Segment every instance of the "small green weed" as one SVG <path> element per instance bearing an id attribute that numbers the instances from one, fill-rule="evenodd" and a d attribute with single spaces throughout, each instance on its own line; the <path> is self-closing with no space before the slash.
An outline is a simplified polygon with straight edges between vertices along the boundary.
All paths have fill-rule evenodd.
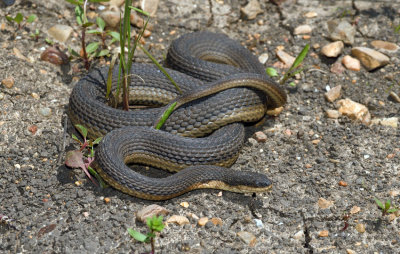
<path id="1" fill-rule="evenodd" d="M 86 38 L 87 28 L 96 24 L 88 21 L 86 14 L 86 6 L 88 1 L 80 0 L 65 0 L 72 4 L 76 5 L 75 10 L 76 23 L 80 26 L 81 30 L 81 40 L 82 56 L 74 50 L 69 49 L 71 55 L 78 58 L 82 58 L 86 70 L 89 70 L 90 66 L 90 60 L 94 57 L 98 57 L 110 54 L 107 49 L 105 49 L 98 51 L 99 46 L 100 42 L 93 42 L 86 45 Z M 99 28 L 97 31 L 102 34 L 104 30 L 105 25 L 104 21 L 98 19 L 96 22 Z M 110 0 L 89 0 L 89 2 L 99 3 L 100 2 L 107 2 Z"/>
<path id="2" fill-rule="evenodd" d="M 379 208 L 382 210 L 382 217 L 391 213 L 393 213 L 397 211 L 398 209 L 396 207 L 392 207 L 391 201 L 389 200 L 386 201 L 384 205 L 380 200 L 375 197 L 374 198 L 374 199 Z"/>
<path id="3" fill-rule="evenodd" d="M 135 239 L 138 241 L 145 243 L 151 243 L 151 247 L 152 251 L 148 254 L 154 254 L 155 252 L 154 240 L 156 236 L 154 232 L 161 232 L 164 228 L 163 220 L 163 216 L 156 217 L 158 216 L 154 215 L 153 217 L 149 218 L 147 218 L 146 223 L 150 231 L 149 233 L 145 234 L 143 234 L 130 228 L 127 229 L 129 234 Z"/>
<path id="4" fill-rule="evenodd" d="M 400 24 L 398 25 L 394 28 L 395 33 L 396 33 L 400 34 Z"/>
<path id="5" fill-rule="evenodd" d="M 309 50 L 310 45 L 306 43 L 306 45 L 299 54 L 296 58 L 292 65 L 282 78 L 281 78 L 279 82 L 281 85 L 285 84 L 288 79 L 293 77 L 297 74 L 304 70 L 302 69 L 304 68 L 299 68 L 300 65 L 304 60 Z M 277 71 L 273 68 L 272 67 L 268 67 L 267 69 L 266 67 L 266 74 L 271 77 L 275 77 L 279 76 Z M 297 85 L 293 82 L 289 82 L 289 86 L 294 87 Z"/>
<path id="6" fill-rule="evenodd" d="M 92 177 L 91 174 L 95 176 L 99 183 L 102 188 L 106 187 L 106 185 L 99 175 L 97 173 L 90 165 L 94 160 L 94 146 L 100 143 L 101 137 L 98 138 L 93 141 L 87 139 L 88 130 L 83 126 L 78 124 L 74 126 L 79 131 L 83 138 L 83 143 L 76 135 L 72 134 L 72 138 L 79 143 L 80 149 L 67 152 L 66 157 L 65 163 L 68 167 L 75 168 L 81 168 L 92 182 L 96 185 L 97 184 Z"/>
<path id="7" fill-rule="evenodd" d="M 31 39 L 32 37 L 37 43 L 39 38 L 40 33 L 39 29 L 35 29 L 35 32 L 30 34 Z"/>
<path id="8" fill-rule="evenodd" d="M 18 30 L 22 29 L 25 25 L 29 23 L 33 23 L 37 18 L 37 16 L 33 14 L 28 16 L 24 18 L 22 14 L 21 13 L 17 13 L 15 17 L 7 16 L 6 17 L 7 21 L 8 21 L 11 23 L 16 23 L 17 25 L 17 30 Z M 25 22 L 23 22 L 24 20 L 25 18 Z"/>
<path id="9" fill-rule="evenodd" d="M 119 72 L 117 90 L 114 97 L 119 98 L 121 84 L 122 82 L 122 102 L 124 110 L 129 110 L 129 93 L 128 84 L 130 84 L 130 73 L 132 62 L 136 48 L 139 47 L 152 61 L 159 69 L 170 81 L 175 87 L 179 93 L 182 93 L 181 89 L 167 72 L 151 54 L 145 48 L 141 46 L 139 42 L 142 37 L 145 30 L 150 19 L 150 15 L 144 11 L 131 6 L 131 0 L 125 0 L 125 7 L 124 16 L 120 25 L 120 33 L 115 33 L 110 35 L 116 40 L 120 42 L 120 52 L 119 56 L 115 55 L 113 56 L 108 73 L 106 98 L 108 98 L 111 93 L 112 85 L 112 73 L 117 57 L 119 58 Z M 131 35 L 130 20 L 130 11 L 133 10 L 145 16 L 146 20 L 144 25 L 132 44 L 130 40 Z M 175 107 L 176 103 L 172 103 L 164 112 L 156 124 L 156 129 L 160 129 L 170 114 L 171 114 Z M 126 54 L 125 49 L 127 49 L 127 56 Z"/>

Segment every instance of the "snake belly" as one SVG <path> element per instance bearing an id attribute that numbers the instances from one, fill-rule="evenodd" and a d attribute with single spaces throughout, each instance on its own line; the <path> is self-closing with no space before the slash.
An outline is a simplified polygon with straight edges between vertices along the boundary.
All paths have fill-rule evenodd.
<path id="1" fill-rule="evenodd" d="M 78 82 L 71 93 L 68 114 L 73 124 L 80 124 L 86 127 L 91 137 L 105 136 L 96 150 L 94 165 L 101 177 L 113 187 L 123 192 L 143 199 L 162 200 L 173 198 L 191 190 L 205 188 L 213 188 L 237 192 L 264 192 L 272 186 L 270 181 L 265 175 L 249 171 L 234 171 L 227 168 L 236 161 L 244 141 L 244 131 L 243 122 L 254 122 L 260 120 L 265 114 L 265 110 L 283 106 L 286 101 L 286 94 L 275 82 L 266 76 L 263 67 L 254 55 L 235 41 L 222 34 L 207 32 L 198 32 L 184 35 L 173 42 L 169 49 L 166 61 L 167 66 L 172 68 L 166 70 L 183 91 L 183 95 L 178 94 L 175 88 L 164 75 L 156 67 L 146 64 L 133 64 L 131 70 L 130 103 L 146 105 L 157 105 L 162 107 L 125 111 L 109 107 L 105 97 L 108 68 L 94 70 Z M 153 178 L 139 174 L 128 167 L 129 163 L 145 164 L 177 173 L 165 178 Z M 177 101 L 177 106 L 160 131 L 151 127 L 169 105 Z M 113 83 L 117 82 L 118 68 L 113 69 Z"/>

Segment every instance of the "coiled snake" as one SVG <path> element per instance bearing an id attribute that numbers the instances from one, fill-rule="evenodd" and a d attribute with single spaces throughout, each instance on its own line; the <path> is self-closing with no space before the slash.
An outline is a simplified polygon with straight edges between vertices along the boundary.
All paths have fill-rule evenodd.
<path id="1" fill-rule="evenodd" d="M 267 107 L 270 109 L 283 106 L 286 101 L 286 94 L 275 82 L 266 76 L 263 67 L 252 53 L 235 41 L 222 34 L 207 32 L 197 32 L 181 36 L 171 44 L 166 60 L 167 66 L 174 69 L 166 69 L 183 91 L 181 96 L 166 77 L 154 65 L 140 64 L 133 64 L 131 72 L 130 103 L 146 105 L 157 105 L 161 107 L 125 111 L 109 107 L 105 98 L 107 74 L 108 68 L 95 70 L 78 82 L 71 93 L 68 114 L 73 123 L 86 126 L 91 137 L 104 136 L 96 151 L 94 165 L 101 177 L 116 189 L 139 198 L 154 200 L 163 200 L 172 198 L 194 189 L 213 188 L 237 192 L 261 192 L 270 189 L 272 183 L 265 175 L 253 172 L 240 172 L 224 168 L 233 164 L 238 156 L 244 141 L 244 128 L 242 122 L 254 122 L 260 120 L 265 114 Z M 128 167 L 127 163 L 138 163 L 178 172 L 165 178 L 153 178 L 139 174 Z M 160 131 L 151 127 L 171 101 L 177 102 L 177 106 Z M 114 68 L 113 77 L 115 84 L 119 68 Z"/>

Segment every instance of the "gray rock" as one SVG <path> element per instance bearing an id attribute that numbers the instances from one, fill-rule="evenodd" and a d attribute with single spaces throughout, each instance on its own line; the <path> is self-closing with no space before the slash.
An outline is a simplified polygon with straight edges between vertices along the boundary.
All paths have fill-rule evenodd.
<path id="1" fill-rule="evenodd" d="M 73 28 L 69 26 L 60 24 L 57 24 L 48 29 L 48 34 L 54 38 L 56 40 L 63 43 L 67 41 L 69 37 L 73 30 Z"/>
<path id="2" fill-rule="evenodd" d="M 255 19 L 257 15 L 263 12 L 263 10 L 262 10 L 259 2 L 257 1 L 259 0 L 250 0 L 246 6 L 242 8 L 241 9 L 242 14 L 244 17 L 245 18 L 249 20 Z"/>
<path id="3" fill-rule="evenodd" d="M 331 20 L 327 23 L 328 27 L 329 37 L 330 38 L 335 41 L 341 40 L 342 41 L 346 44 L 353 44 L 355 36 L 356 30 L 350 23 L 344 20 Z"/>

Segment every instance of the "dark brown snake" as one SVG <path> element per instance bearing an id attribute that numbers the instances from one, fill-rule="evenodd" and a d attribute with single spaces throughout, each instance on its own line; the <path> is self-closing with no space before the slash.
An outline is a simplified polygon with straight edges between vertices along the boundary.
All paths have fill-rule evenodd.
<path id="1" fill-rule="evenodd" d="M 286 94 L 276 83 L 265 75 L 264 68 L 253 54 L 238 43 L 224 35 L 207 32 L 197 32 L 184 35 L 171 44 L 166 60 L 167 66 L 174 69 L 166 69 L 183 91 L 182 95 L 178 94 L 176 89 L 162 73 L 155 66 L 144 64 L 133 64 L 131 72 L 130 103 L 135 104 L 161 106 L 157 108 L 136 109 L 125 111 L 109 107 L 105 97 L 108 68 L 95 70 L 78 82 L 71 94 L 68 114 L 74 125 L 80 124 L 88 128 L 90 137 L 104 136 L 96 151 L 94 165 L 101 177 L 113 187 L 131 195 L 144 199 L 163 200 L 172 198 L 194 189 L 213 188 L 237 192 L 265 192 L 273 185 L 265 175 L 249 171 L 241 172 L 224 168 L 233 164 L 237 158 L 244 142 L 244 128 L 242 122 L 256 122 L 264 117 L 266 110 L 283 106 L 286 101 Z M 139 174 L 126 165 L 130 163 L 138 163 L 169 170 L 177 173 L 165 178 L 153 178 Z M 178 105 L 159 131 L 151 127 L 172 101 Z M 118 68 L 113 73 L 114 84 L 118 73 Z"/>

